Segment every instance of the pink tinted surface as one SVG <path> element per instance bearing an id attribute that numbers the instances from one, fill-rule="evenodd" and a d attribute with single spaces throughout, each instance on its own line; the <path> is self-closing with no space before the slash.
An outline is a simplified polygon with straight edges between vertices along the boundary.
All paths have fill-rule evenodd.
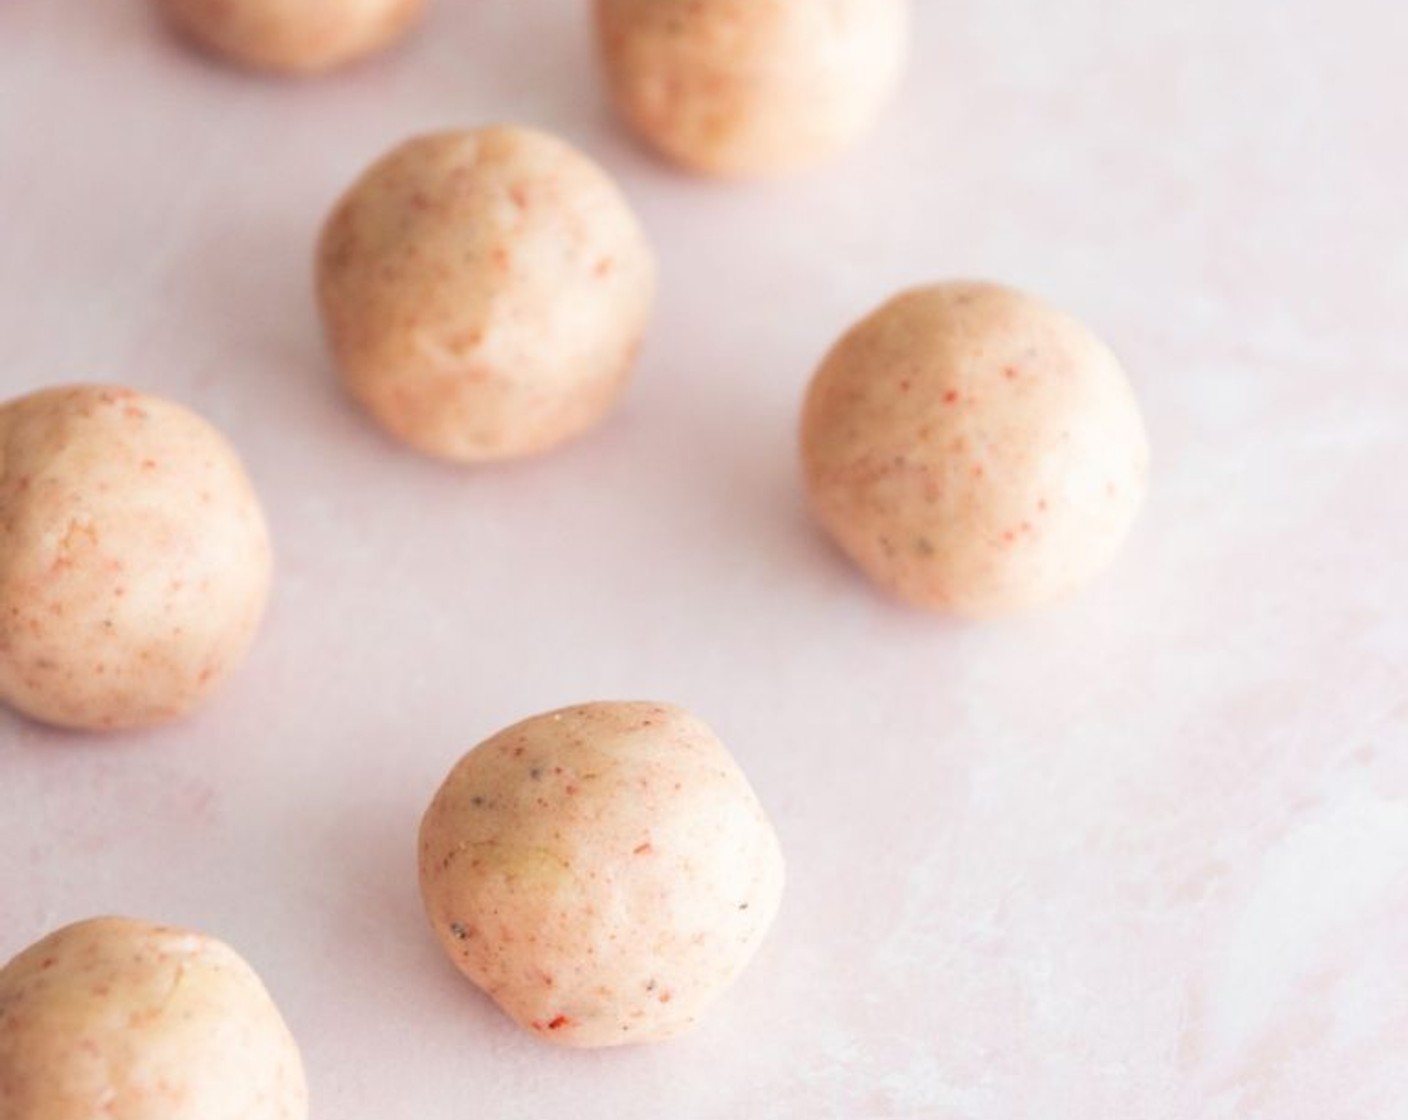
<path id="1" fill-rule="evenodd" d="M 84 740 L 0 716 L 0 958 L 70 919 L 111 911 L 190 924 L 227 938 L 262 972 L 303 1044 L 318 1118 L 960 1117 L 1153 1120 L 1398 1118 L 1408 1109 L 1408 451 L 1408 171 L 1403 8 L 1394 0 L 1199 0 L 1170 4 L 919 1 L 915 66 L 894 110 L 864 146 L 822 173 L 774 186 L 723 186 L 682 178 L 643 155 L 611 123 L 594 73 L 583 0 L 443 0 L 415 41 L 361 69 L 311 84 L 256 79 L 207 62 L 167 39 L 141 0 L 4 0 L 0 5 L 0 383 L 6 395 L 69 379 L 115 379 L 192 404 L 233 436 L 266 499 L 281 563 L 272 610 L 246 670 L 197 718 L 154 734 Z M 519 1033 L 446 964 L 420 916 L 413 867 L 418 814 L 458 754 L 520 715 L 599 696 L 665 698 L 696 708 L 732 746 L 778 821 L 792 876 L 780 923 L 750 972 L 699 1032 L 660 1048 L 560 1053 Z M 811 529 L 800 498 L 792 431 L 803 382 L 837 332 L 900 285 L 954 274 L 997 277 L 1044 294 L 1090 321 L 1126 359 L 1146 409 L 1156 454 L 1151 503 L 1119 565 L 1077 602 L 1026 619 L 971 626 L 910 614 L 873 594 Z M 561 454 L 522 466 L 459 472 L 399 452 L 351 409 L 332 381 L 311 308 L 309 258 L 318 223 L 338 192 L 371 158 L 412 131 L 509 118 L 559 131 L 618 173 L 660 248 L 663 296 L 635 385 L 609 425 Z"/>

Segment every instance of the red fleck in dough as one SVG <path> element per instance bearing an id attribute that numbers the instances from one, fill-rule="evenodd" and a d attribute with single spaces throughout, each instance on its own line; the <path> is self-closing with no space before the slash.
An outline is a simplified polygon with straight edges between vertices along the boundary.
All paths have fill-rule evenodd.
<path id="1" fill-rule="evenodd" d="M 101 729 L 147 725 L 178 717 L 203 701 L 243 659 L 261 618 L 271 578 L 271 551 L 263 513 L 236 453 L 214 427 L 179 405 L 117 387 L 75 386 L 37 392 L 0 405 L 0 699 L 38 720 L 74 728 Z"/>
<path id="2" fill-rule="evenodd" d="M 564 709 L 520 722 L 475 748 L 452 770 L 424 816 L 420 836 L 420 882 L 427 915 L 448 956 L 519 1024 L 546 1041 L 574 1047 L 596 1047 L 664 1039 L 686 1031 L 750 961 L 776 914 L 783 887 L 783 861 L 774 831 L 740 769 L 705 724 L 678 708 L 658 704 L 611 702 Z"/>
<path id="3" fill-rule="evenodd" d="M 192 932 L 119 918 L 98 918 L 59 929 L 19 955 L 0 971 L 0 1116 L 7 1120 L 252 1120 L 307 1120 L 307 1091 L 298 1048 L 259 978 L 233 950 L 216 940 Z"/>
<path id="4" fill-rule="evenodd" d="M 561 140 L 516 126 L 473 131 L 440 133 L 409 140 L 372 166 L 339 202 L 323 231 L 317 254 L 317 288 L 327 337 L 349 392 L 393 435 L 425 453 L 463 463 L 539 454 L 583 432 L 602 420 L 626 385 L 654 296 L 654 257 L 622 194 L 603 171 Z"/>
<path id="5" fill-rule="evenodd" d="M 597 24 L 606 75 L 615 104 L 626 121 L 656 149 L 684 166 L 707 174 L 743 176 L 791 171 L 818 163 L 846 148 L 871 125 L 898 84 L 907 52 L 909 0 L 597 0 Z"/>
<path id="6" fill-rule="evenodd" d="M 1045 604 L 1077 589 L 1112 561 L 1145 497 L 1149 450 L 1141 414 L 1125 375 L 1113 353 L 1079 322 L 1039 301 L 994 284 L 957 282 L 905 291 L 856 325 L 834 346 L 810 384 L 800 425 L 803 464 L 813 512 L 842 549 L 877 583 L 915 605 L 973 615 L 999 614 Z"/>
<path id="7" fill-rule="evenodd" d="M 403 35 L 421 16 L 426 0 L 156 0 L 173 26 L 195 43 L 214 54 L 249 67 L 291 73 L 315 73 L 332 69 L 380 50 Z"/>

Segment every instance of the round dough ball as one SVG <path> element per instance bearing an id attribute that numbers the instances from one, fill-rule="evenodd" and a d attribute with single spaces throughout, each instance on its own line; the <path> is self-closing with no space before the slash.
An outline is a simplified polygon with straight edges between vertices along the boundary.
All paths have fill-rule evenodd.
<path id="1" fill-rule="evenodd" d="M 542 133 L 515 127 L 491 127 L 476 131 L 439 133 L 409 140 L 372 166 L 340 201 L 326 224 L 317 253 L 317 289 L 327 335 L 348 389 L 391 434 L 425 453 L 464 463 L 536 454 L 577 435 L 601 420 L 625 386 L 646 324 L 654 293 L 654 260 L 641 229 L 619 190 L 601 169 L 565 143 Z"/>
<path id="2" fill-rule="evenodd" d="M 271 551 L 263 514 L 239 459 L 224 438 L 204 420 L 176 404 L 117 387 L 75 386 L 37 392 L 0 405 L 0 699 L 36 719 L 73 728 L 104 729 L 155 724 L 179 716 L 202 702 L 243 659 L 262 615 L 271 577 Z"/>
<path id="3" fill-rule="evenodd" d="M 7 1120 L 93 1120 L 98 1117 L 143 1120 L 302 1120 L 308 1116 L 307 1092 L 298 1048 L 261 982 L 240 956 L 221 942 L 196 933 L 120 918 L 97 918 L 62 928 L 24 951 L 0 971 L 0 1115 Z"/>
<path id="4" fill-rule="evenodd" d="M 999 614 L 1044 604 L 1075 590 L 1111 562 L 1145 497 L 1149 450 L 1141 415 L 1124 372 L 1111 352 L 1079 322 L 1037 300 L 994 284 L 954 282 L 903 292 L 851 329 L 833 349 L 811 381 L 800 429 L 805 476 L 815 514 L 844 551 L 877 583 L 915 605 L 972 615 Z"/>
<path id="5" fill-rule="evenodd" d="M 660 704 L 608 702 L 563 709 L 518 723 L 473 749 L 452 771 L 424 816 L 420 836 L 420 882 L 427 915 L 448 956 L 517 1023 L 542 1038 L 565 1046 L 595 1047 L 664 1039 L 686 1031 L 750 961 L 776 914 L 784 882 L 783 860 L 773 829 L 741 771 L 711 731 L 687 712 Z"/>
<path id="6" fill-rule="evenodd" d="M 868 129 L 896 88 L 907 56 L 908 0 L 616 0 L 597 0 L 597 26 L 610 91 L 620 114 L 647 142 L 683 166 L 704 173 L 727 176 L 765 175 L 804 168 L 839 153 Z"/>
<path id="7" fill-rule="evenodd" d="M 402 36 L 421 16 L 425 0 L 156 0 L 175 29 L 211 53 L 249 67 L 292 73 L 314 73 L 328 70 L 376 52 Z"/>

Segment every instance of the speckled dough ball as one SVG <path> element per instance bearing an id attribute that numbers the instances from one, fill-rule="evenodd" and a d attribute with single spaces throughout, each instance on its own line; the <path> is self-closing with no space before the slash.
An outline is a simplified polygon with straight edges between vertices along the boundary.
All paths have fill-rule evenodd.
<path id="1" fill-rule="evenodd" d="M 313 73 L 328 70 L 376 52 L 400 37 L 421 15 L 425 0 L 156 0 L 173 26 L 188 38 L 210 52 L 243 65 L 261 69 L 294 73 Z"/>
<path id="2" fill-rule="evenodd" d="M 874 581 L 916 605 L 974 615 L 996 614 L 1041 605 L 1075 590 L 1111 562 L 1145 497 L 1149 450 L 1142 418 L 1125 375 L 1113 354 L 1078 321 L 1036 300 L 994 284 L 957 282 L 910 290 L 893 299 L 849 331 L 826 357 L 807 394 L 801 428 L 804 468 L 813 510 L 840 546 Z"/>
<path id="3" fill-rule="evenodd" d="M 477 131 L 440 133 L 407 141 L 377 163 L 344 196 L 325 226 L 317 253 L 317 285 L 326 334 L 351 394 L 393 435 L 427 454 L 463 462 L 503 459 L 541 453 L 601 421 L 625 386 L 647 321 L 654 290 L 654 258 L 624 198 L 604 172 L 572 148 L 545 134 L 517 127 L 491 127 Z"/>
<path id="4" fill-rule="evenodd" d="M 68 926 L 39 941 L 0 970 L 0 1118 L 17 1120 L 303 1120 L 308 1116 L 307 1089 L 297 1046 L 258 977 L 236 953 L 222 943 L 196 933 L 119 918 L 99 918 Z"/>
<path id="5" fill-rule="evenodd" d="M 742 176 L 785 172 L 818 163 L 847 147 L 871 125 L 898 84 L 907 53 L 909 0 L 597 0 L 597 23 L 607 79 L 618 111 L 645 140 L 682 165 L 711 175 Z"/>
<path id="6" fill-rule="evenodd" d="M 0 405 L 0 699 L 36 719 L 74 728 L 103 729 L 155 724 L 180 715 L 202 702 L 243 659 L 263 612 L 270 582 L 271 554 L 265 521 L 244 469 L 228 442 L 204 420 L 175 404 L 117 387 L 77 386 L 37 392 Z"/>
<path id="7" fill-rule="evenodd" d="M 595 1047 L 664 1039 L 691 1028 L 704 1010 L 739 974 L 758 948 L 778 908 L 783 886 L 783 861 L 773 829 L 741 771 L 708 727 L 678 708 L 648 703 L 595 703 L 541 715 L 510 727 L 473 750 L 452 771 L 423 818 L 420 839 L 420 885 L 430 923 L 453 962 L 519 1024 L 545 1040 L 568 1046 Z"/>

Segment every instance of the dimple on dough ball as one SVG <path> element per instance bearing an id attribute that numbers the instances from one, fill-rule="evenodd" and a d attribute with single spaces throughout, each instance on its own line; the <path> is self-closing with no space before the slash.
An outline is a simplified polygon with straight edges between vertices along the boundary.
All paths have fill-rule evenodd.
<path id="1" fill-rule="evenodd" d="M 855 326 L 837 343 L 816 373 L 806 398 L 800 429 L 804 470 L 813 511 L 842 549 L 877 583 L 918 606 L 974 615 L 998 614 L 1040 605 L 1074 591 L 1112 561 L 1145 497 L 1149 450 L 1141 414 L 1123 370 L 1110 350 L 1079 322 L 1042 302 L 995 284 L 955 282 L 905 291 Z"/>
<path id="2" fill-rule="evenodd" d="M 425 0 L 156 0 L 173 27 L 209 52 L 249 67 L 293 73 L 313 73 L 328 70 L 376 52 L 401 36 L 421 15 Z"/>
<path id="3" fill-rule="evenodd" d="M 699 720 L 678 708 L 652 703 L 604 702 L 565 709 L 521 721 L 475 748 L 451 772 L 424 816 L 420 836 L 420 880 L 425 909 L 436 934 L 453 962 L 519 1024 L 541 1038 L 566 1046 L 595 1047 L 664 1039 L 687 1030 L 748 963 L 773 921 L 783 889 L 783 861 L 774 831 L 744 776 L 720 741 Z"/>
<path id="4" fill-rule="evenodd" d="M 647 142 L 680 164 L 703 173 L 730 176 L 765 175 L 799 169 L 822 161 L 850 145 L 871 125 L 897 86 L 907 54 L 908 0 L 597 0 L 597 26 L 607 81 L 618 111 Z"/>
<path id="5" fill-rule="evenodd" d="M 221 942 L 194 932 L 121 918 L 97 918 L 59 929 L 24 951 L 0 971 L 0 1118 L 19 1120 L 305 1120 L 308 1114 L 307 1092 L 298 1048 L 259 978 L 238 954 Z"/>
<path id="6" fill-rule="evenodd" d="M 422 136 L 404 143 L 371 167 L 339 202 L 324 228 L 317 254 L 317 287 L 327 338 L 350 393 L 394 436 L 428 454 L 464 463 L 538 454 L 582 432 L 603 418 L 625 386 L 646 324 L 654 293 L 654 260 L 640 227 L 617 187 L 601 169 L 568 145 L 539 131 L 505 126 Z"/>
<path id="7" fill-rule="evenodd" d="M 271 578 L 271 550 L 263 514 L 236 452 L 212 426 L 178 404 L 109 386 L 73 386 L 37 392 L 0 405 L 0 699 L 38 720 L 75 728 L 104 729 L 154 724 L 179 716 L 203 701 L 243 659 L 262 615 Z"/>

